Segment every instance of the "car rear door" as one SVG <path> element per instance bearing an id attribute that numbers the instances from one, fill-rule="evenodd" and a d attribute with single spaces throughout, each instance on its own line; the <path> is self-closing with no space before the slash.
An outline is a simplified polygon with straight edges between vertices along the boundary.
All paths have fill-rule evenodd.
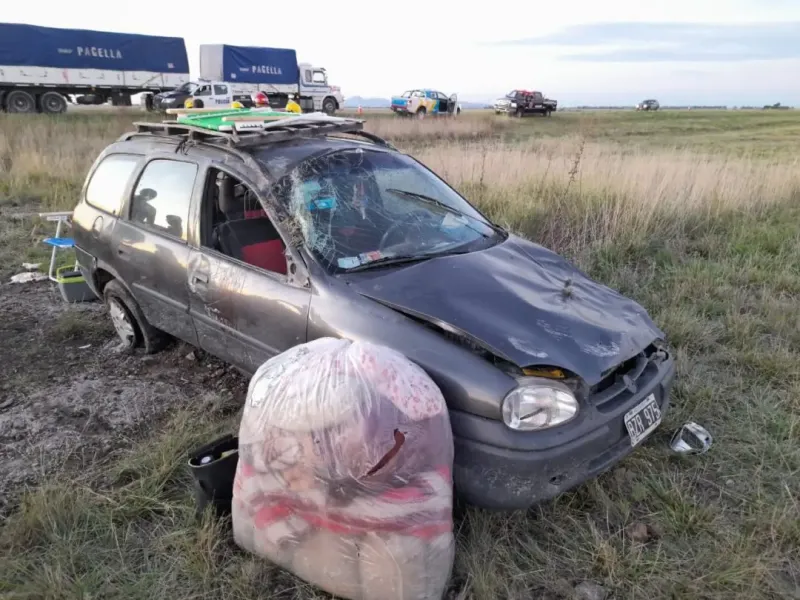
<path id="1" fill-rule="evenodd" d="M 186 281 L 189 256 L 188 237 L 190 209 L 199 184 L 199 164 L 186 157 L 177 157 L 169 152 L 150 155 L 139 174 L 125 208 L 123 218 L 119 219 L 114 233 L 116 261 L 128 287 L 150 324 L 187 342 L 197 344 L 197 339 L 189 312 L 189 295 Z"/>
<path id="2" fill-rule="evenodd" d="M 249 264 L 242 259 L 225 254 L 213 240 L 213 230 L 217 222 L 214 215 L 221 217 L 217 197 L 217 174 L 221 172 L 237 179 L 255 194 L 253 185 L 240 173 L 218 165 L 212 165 L 203 175 L 204 180 L 202 202 L 198 202 L 192 221 L 200 225 L 192 235 L 192 247 L 186 279 L 190 300 L 190 313 L 197 333 L 199 346 L 210 353 L 249 372 L 254 372 L 264 361 L 289 348 L 306 341 L 307 320 L 311 294 L 310 290 L 290 282 L 286 274 Z M 236 222 L 251 221 L 243 215 Z"/>

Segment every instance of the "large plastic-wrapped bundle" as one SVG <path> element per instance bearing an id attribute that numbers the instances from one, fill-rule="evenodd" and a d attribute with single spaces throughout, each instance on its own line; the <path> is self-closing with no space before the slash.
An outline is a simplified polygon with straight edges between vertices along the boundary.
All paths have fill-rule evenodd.
<path id="1" fill-rule="evenodd" d="M 393 350 L 371 344 L 324 338 L 291 349 L 263 364 L 251 380 L 239 432 L 239 458 L 233 493 L 232 516 L 235 541 L 240 546 L 279 565 L 307 581 L 339 597 L 362 600 L 421 600 L 442 598 L 454 559 L 452 508 L 453 441 L 447 409 L 440 390 L 421 368 Z"/>

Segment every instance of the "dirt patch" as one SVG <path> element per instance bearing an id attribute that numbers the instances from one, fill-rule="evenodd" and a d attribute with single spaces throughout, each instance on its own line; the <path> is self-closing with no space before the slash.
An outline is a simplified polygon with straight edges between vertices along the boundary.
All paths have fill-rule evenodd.
<path id="1" fill-rule="evenodd" d="M 244 398 L 247 381 L 234 370 L 183 343 L 175 343 L 159 355 L 121 354 L 115 351 L 117 340 L 101 302 L 67 305 L 50 282 L 29 284 L 0 284 L 0 338 L 4 346 L 2 376 L 0 383 L 0 514 L 12 509 L 24 489 L 54 474 L 77 473 L 86 466 L 101 461 L 115 450 L 129 445 L 145 428 L 149 430 L 172 410 L 190 405 L 215 409 L 224 404 L 235 410 Z"/>

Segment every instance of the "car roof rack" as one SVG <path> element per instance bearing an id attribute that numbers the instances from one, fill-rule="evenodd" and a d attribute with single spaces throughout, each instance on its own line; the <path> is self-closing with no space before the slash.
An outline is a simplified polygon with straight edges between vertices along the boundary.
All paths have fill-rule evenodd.
<path id="1" fill-rule="evenodd" d="M 135 122 L 136 130 L 122 135 L 119 141 L 126 141 L 138 135 L 151 135 L 171 137 L 226 146 L 233 149 L 261 146 L 301 137 L 349 134 L 364 138 L 374 143 L 391 149 L 395 149 L 390 143 L 376 135 L 363 131 L 364 120 L 329 116 L 319 113 L 300 115 L 275 111 L 264 111 L 236 109 L 211 110 L 206 109 L 183 109 L 174 112 L 180 115 L 178 119 L 159 122 Z M 191 118 L 180 118 L 188 114 Z"/>

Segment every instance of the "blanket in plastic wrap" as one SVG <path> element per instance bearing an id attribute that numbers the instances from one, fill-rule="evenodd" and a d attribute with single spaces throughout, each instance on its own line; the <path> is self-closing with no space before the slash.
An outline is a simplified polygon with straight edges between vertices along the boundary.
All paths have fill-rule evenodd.
<path id="1" fill-rule="evenodd" d="M 356 600 L 422 600 L 442 598 L 451 572 L 454 556 L 452 501 L 453 440 L 447 409 L 440 390 L 422 369 L 392 349 L 365 343 L 325 338 L 292 348 L 264 363 L 251 379 L 239 431 L 239 458 L 233 492 L 232 518 L 235 541 L 240 547 L 266 558 L 336 596 Z"/>

